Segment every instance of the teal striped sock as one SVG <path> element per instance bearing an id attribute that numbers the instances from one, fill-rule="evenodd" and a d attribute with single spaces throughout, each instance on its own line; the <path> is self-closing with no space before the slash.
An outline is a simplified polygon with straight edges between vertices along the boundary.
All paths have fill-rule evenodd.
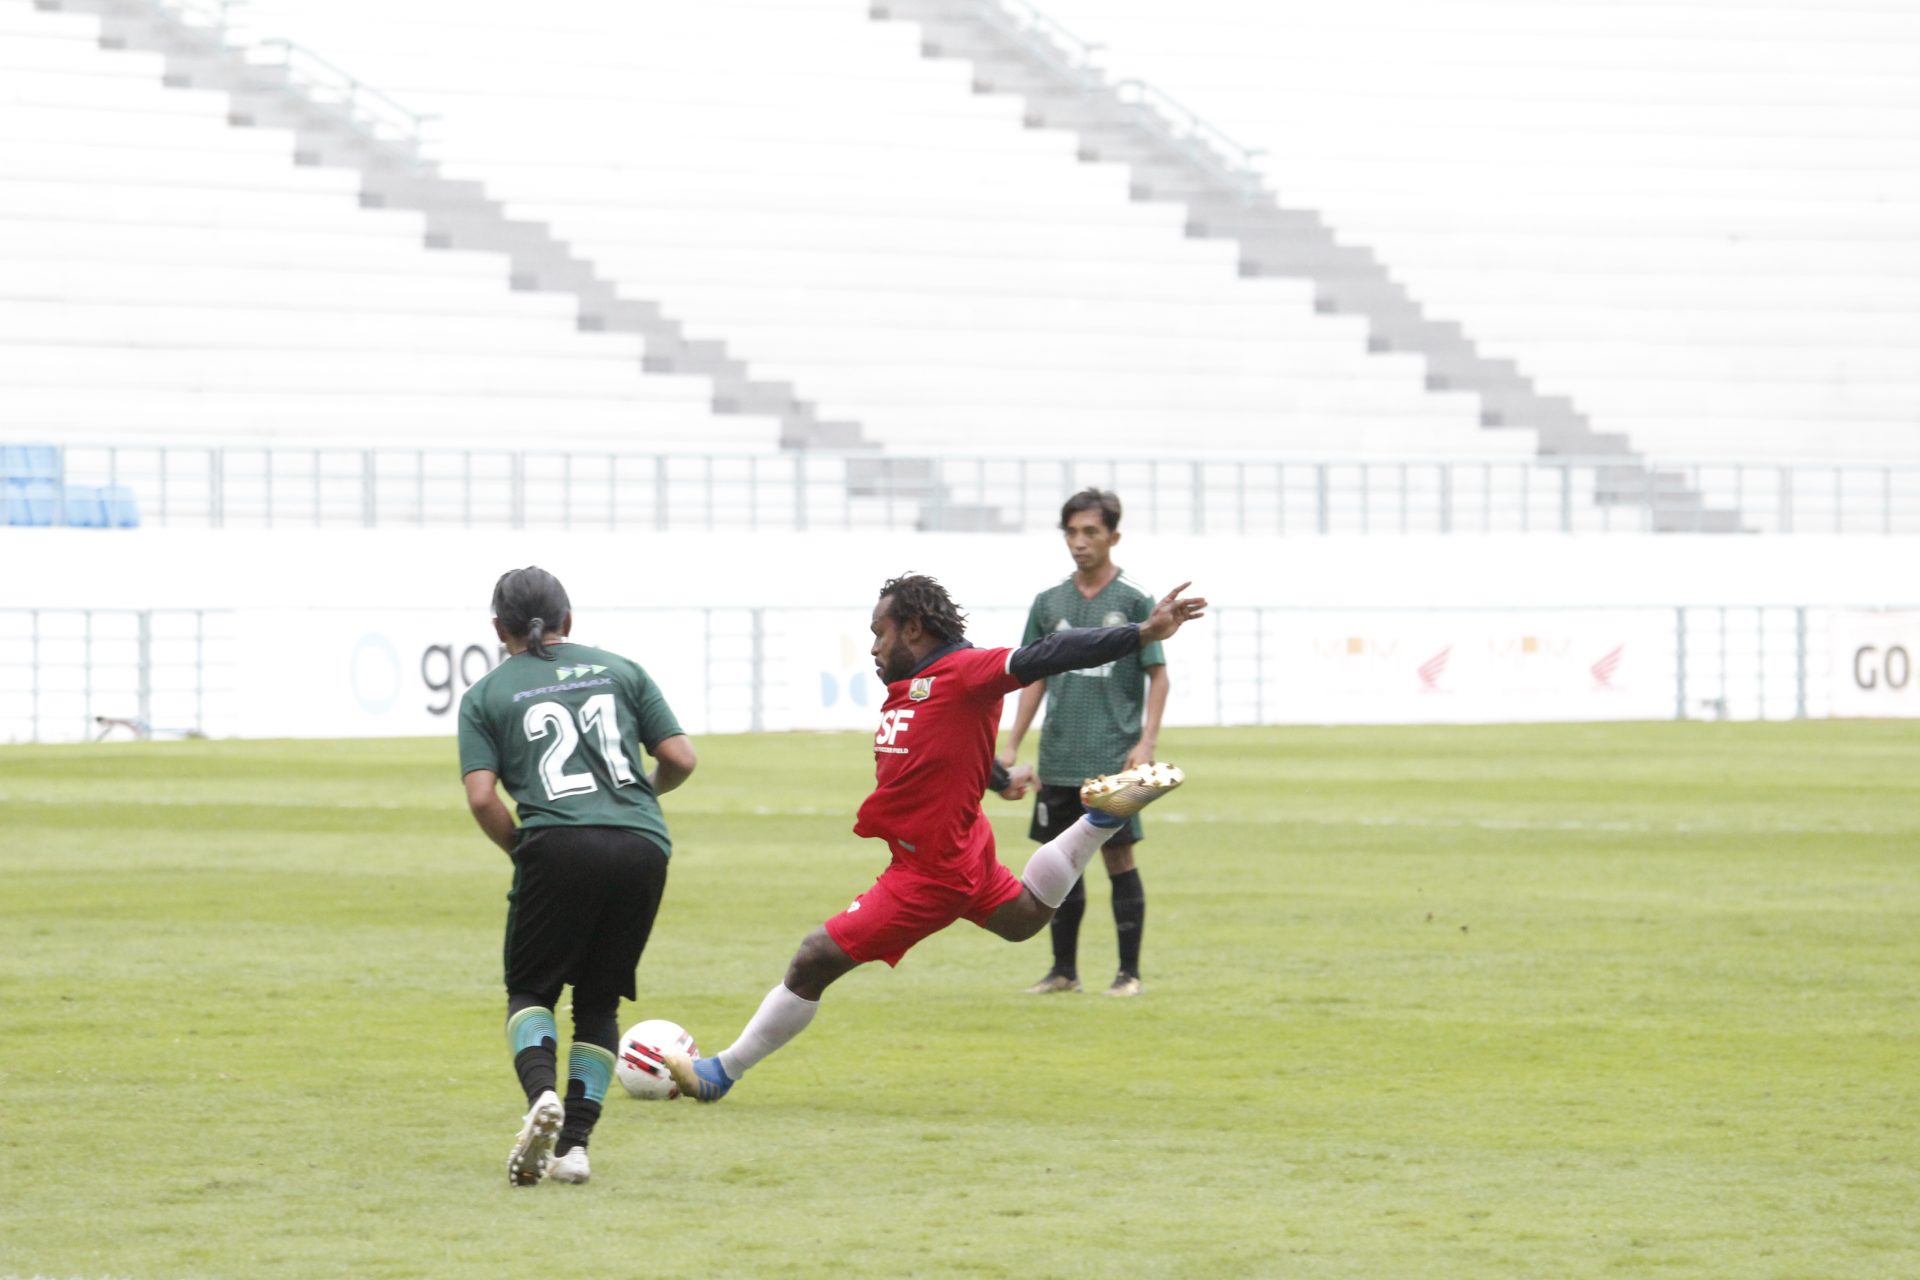
<path id="1" fill-rule="evenodd" d="M 603 1101 L 612 1078 L 615 1060 L 613 1053 L 602 1046 L 576 1042 L 570 1047 L 569 1062 L 569 1080 L 581 1082 L 586 1100 L 596 1103 Z"/>
<path id="2" fill-rule="evenodd" d="M 530 1006 L 513 1015 L 507 1023 L 507 1038 L 511 1050 L 516 1056 L 525 1049 L 537 1047 L 546 1042 L 557 1046 L 557 1029 L 552 1010 L 543 1007 Z"/>

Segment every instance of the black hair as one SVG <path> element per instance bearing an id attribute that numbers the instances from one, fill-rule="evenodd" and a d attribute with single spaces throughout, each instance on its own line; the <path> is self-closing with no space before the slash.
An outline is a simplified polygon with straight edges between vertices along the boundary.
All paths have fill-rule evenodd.
<path id="1" fill-rule="evenodd" d="M 561 626 L 570 610 L 570 600 L 564 587 L 554 575 L 536 566 L 507 571 L 498 579 L 492 598 L 492 613 L 509 635 L 525 641 L 528 652 L 540 659 L 552 662 L 553 656 L 545 647 L 544 636 Z"/>
<path id="2" fill-rule="evenodd" d="M 931 576 L 908 574 L 887 581 L 880 590 L 880 598 L 892 598 L 886 614 L 900 625 L 917 618 L 927 633 L 943 644 L 964 639 L 966 616 L 952 600 L 944 587 Z"/>
<path id="3" fill-rule="evenodd" d="M 1123 510 L 1121 500 L 1114 492 L 1090 486 L 1074 494 L 1066 501 L 1061 510 L 1060 527 L 1066 529 L 1073 515 L 1080 511 L 1096 510 L 1100 512 L 1103 522 L 1109 532 L 1118 531 Z"/>

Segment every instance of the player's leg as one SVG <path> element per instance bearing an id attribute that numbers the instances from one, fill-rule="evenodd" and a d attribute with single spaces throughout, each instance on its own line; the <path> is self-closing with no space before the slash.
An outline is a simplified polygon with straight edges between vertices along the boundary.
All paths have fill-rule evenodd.
<path id="1" fill-rule="evenodd" d="M 703 1102 L 719 1101 L 750 1068 L 797 1037 L 813 1020 L 826 987 L 858 965 L 834 942 L 822 925 L 809 934 L 793 956 L 784 980 L 769 991 L 732 1045 L 712 1056 L 696 1059 L 670 1053 L 663 1058 L 682 1094 Z"/>
<path id="2" fill-rule="evenodd" d="M 895 966 L 913 944 L 959 919 L 966 905 L 966 896 L 896 867 L 892 866 L 845 911 L 823 923 L 805 938 L 793 957 L 784 980 L 771 989 L 734 1043 L 711 1058 L 689 1059 L 680 1055 L 668 1054 L 664 1060 L 683 1094 L 703 1102 L 718 1101 L 746 1071 L 799 1035 L 811 1023 L 827 986 L 859 965 L 876 959 Z"/>
<path id="3" fill-rule="evenodd" d="M 524 834 L 514 852 L 515 873 L 506 925 L 503 954 L 508 1001 L 506 1035 L 510 1053 L 528 1107 L 508 1156 L 508 1176 L 511 1186 L 534 1186 L 546 1176 L 552 1149 L 564 1121 L 564 1109 L 557 1092 L 557 1031 L 553 1014 L 571 957 L 565 931 L 568 915 L 563 887 L 554 882 L 547 831 Z"/>
<path id="4" fill-rule="evenodd" d="M 1119 963 L 1116 975 L 1106 994 L 1110 996 L 1136 996 L 1142 990 L 1140 978 L 1140 954 L 1143 935 L 1145 908 L 1144 889 L 1135 859 L 1136 839 L 1124 839 L 1133 832 L 1124 831 L 1101 850 L 1110 881 Z"/>
<path id="5" fill-rule="evenodd" d="M 553 1146 L 564 1123 L 564 1108 L 555 1090 L 557 1070 L 557 1034 L 552 1011 L 560 993 L 557 988 L 546 992 L 509 991 L 507 1037 L 513 1063 L 529 1105 L 508 1157 L 508 1176 L 511 1186 L 536 1185 L 547 1173 Z"/>
<path id="6" fill-rule="evenodd" d="M 1030 937 L 1046 925 L 1090 862 L 1094 853 L 1142 808 L 1184 783 L 1184 773 L 1171 765 L 1155 764 L 1091 780 L 1081 787 L 1081 799 L 1087 807 L 1084 815 L 1033 854 L 1022 874 L 1023 893 L 997 909 L 984 926 L 1001 937 L 1016 941 Z"/>
<path id="7" fill-rule="evenodd" d="M 608 828 L 583 828 L 569 841 L 569 862 L 579 893 L 598 904 L 586 927 L 586 944 L 573 973 L 573 1039 L 569 1054 L 565 1122 L 557 1140 L 550 1176 L 562 1182 L 583 1183 L 589 1178 L 587 1147 L 612 1079 L 618 1044 L 618 1000 L 636 997 L 635 972 L 649 938 L 665 888 L 668 857 L 657 845 L 640 833 Z"/>
<path id="8" fill-rule="evenodd" d="M 1048 973 L 1027 989 L 1030 994 L 1048 994 L 1079 991 L 1081 987 L 1077 972 L 1077 942 L 1085 908 L 1085 893 L 1082 879 L 1076 879 L 1054 913 L 1050 923 L 1053 960 Z M 1046 843 L 1067 826 L 1079 820 L 1083 810 L 1075 786 L 1042 786 L 1037 790 L 1029 837 L 1040 844 Z"/>

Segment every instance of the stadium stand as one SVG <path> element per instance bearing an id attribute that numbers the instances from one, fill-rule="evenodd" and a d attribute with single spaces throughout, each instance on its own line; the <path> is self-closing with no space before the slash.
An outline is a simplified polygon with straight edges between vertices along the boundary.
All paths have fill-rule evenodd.
<path id="1" fill-rule="evenodd" d="M 1352 4 L 1046 0 L 1047 14 L 1100 44 L 1099 63 L 1112 78 L 1147 77 L 1190 98 L 1198 110 L 1259 152 L 1257 166 L 1294 206 L 1314 209 L 1353 243 L 1367 245 L 1421 301 L 1578 408 L 1601 430 L 1625 434 L 1634 448 L 1667 457 L 1920 460 L 1920 176 L 1912 147 L 1920 121 L 1920 15 L 1910 3 L 1706 0 L 1680 5 L 1621 5 L 1594 0 L 1537 5 L 1494 0 L 1360 0 Z M 973 6 L 934 0 L 919 7 L 953 13 Z"/>
<path id="2" fill-rule="evenodd" d="M 1044 447 L 1149 453 L 1177 439 L 1186 451 L 1526 455 L 1531 439 L 1481 431 L 1470 397 L 1429 393 L 1415 358 L 1368 359 L 1363 326 L 1351 318 L 1318 316 L 1299 281 L 1242 282 L 1227 248 L 1183 239 L 1178 211 L 1128 204 L 1123 169 L 1075 165 L 1070 141 L 1021 131 L 1013 105 L 971 97 L 962 71 L 923 63 L 911 30 L 874 24 L 854 0 L 791 6 L 733 2 L 655 9 L 592 2 L 555 14 L 486 13 L 439 1 L 408 6 L 270 0 L 245 11 L 253 35 L 288 34 L 331 54 L 437 119 L 435 149 L 450 177 L 483 181 L 516 217 L 543 222 L 610 276 L 686 319 L 689 334 L 736 343 L 765 377 L 791 382 L 829 418 L 861 422 L 870 441 L 918 454 Z"/>
<path id="3" fill-rule="evenodd" d="M 102 53 L 99 18 L 0 4 L 0 267 L 0 386 L 10 430 L 63 442 L 418 444 L 513 438 L 659 451 L 768 451 L 778 430 L 769 418 L 716 416 L 707 378 L 646 373 L 630 335 L 579 333 L 572 299 L 510 291 L 497 256 L 424 252 L 421 214 L 361 208 L 358 174 L 293 166 L 288 133 L 231 129 L 220 97 L 164 88 L 162 58 L 135 52 Z"/>

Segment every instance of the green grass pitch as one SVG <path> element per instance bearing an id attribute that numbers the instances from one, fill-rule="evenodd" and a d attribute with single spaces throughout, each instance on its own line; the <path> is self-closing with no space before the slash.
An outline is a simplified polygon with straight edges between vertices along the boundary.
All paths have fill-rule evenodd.
<path id="1" fill-rule="evenodd" d="M 1104 873 L 1093 870 L 1079 997 L 1025 997 L 1048 963 L 1045 939 L 1010 946 L 962 923 L 915 951 L 898 971 L 863 969 L 833 988 L 811 1029 L 715 1107 L 609 1100 L 589 1186 L 509 1190 L 502 1166 L 521 1108 L 503 1041 L 498 945 L 510 868 L 465 815 L 450 740 L 0 748 L 0 1277 L 470 1277 L 494 1275 L 1392 1277 L 1913 1277 L 1920 1257 L 1920 729 L 1894 723 L 1177 731 L 1162 746 L 1192 781 L 1150 813 L 1141 860 L 1149 898 L 1143 999 L 1102 998 L 1114 946 Z M 679 850 L 636 1004 L 621 1015 L 681 1020 L 709 1052 L 725 1047 L 807 931 L 871 882 L 884 853 L 847 830 L 872 773 L 862 735 L 701 739 L 701 772 L 667 803 Z M 1024 808 L 990 798 L 1006 862 L 1025 861 Z"/>

